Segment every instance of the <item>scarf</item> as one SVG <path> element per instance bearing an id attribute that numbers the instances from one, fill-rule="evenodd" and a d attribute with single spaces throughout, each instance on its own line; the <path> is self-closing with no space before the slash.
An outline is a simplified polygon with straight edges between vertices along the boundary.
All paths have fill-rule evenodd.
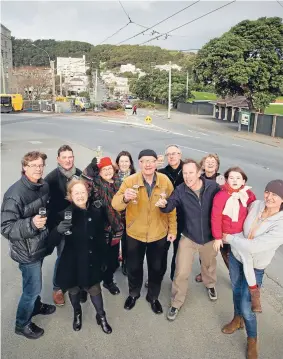
<path id="1" fill-rule="evenodd" d="M 225 207 L 222 213 L 224 215 L 226 215 L 232 219 L 232 222 L 238 222 L 239 217 L 240 205 L 240 201 L 243 206 L 243 207 L 247 207 L 247 202 L 249 198 L 248 193 L 247 195 L 247 190 L 251 189 L 251 187 L 249 186 L 242 186 L 238 189 L 234 189 L 230 187 L 227 181 L 223 187 L 223 190 L 226 190 L 230 196 L 225 205 Z"/>
<path id="2" fill-rule="evenodd" d="M 108 221 L 111 228 L 112 236 L 116 237 L 116 233 L 120 237 L 122 237 L 122 233 L 124 228 L 122 221 L 121 214 L 114 209 L 111 204 L 112 200 L 114 196 L 118 191 L 120 186 L 120 182 L 118 176 L 114 175 L 113 178 L 114 182 L 110 183 L 106 181 L 99 176 L 94 178 L 94 182 L 98 190 L 100 197 L 104 204 L 106 210 L 107 216 Z"/>
<path id="3" fill-rule="evenodd" d="M 121 183 L 125 180 L 124 179 L 131 175 L 131 171 L 130 169 L 125 172 L 120 171 L 122 170 L 118 170 L 117 174 L 121 184 L 123 184 Z"/>
<path id="4" fill-rule="evenodd" d="M 58 163 L 58 168 L 59 170 L 66 178 L 71 179 L 76 173 L 76 168 L 74 165 L 70 170 L 66 170 L 59 164 Z"/>

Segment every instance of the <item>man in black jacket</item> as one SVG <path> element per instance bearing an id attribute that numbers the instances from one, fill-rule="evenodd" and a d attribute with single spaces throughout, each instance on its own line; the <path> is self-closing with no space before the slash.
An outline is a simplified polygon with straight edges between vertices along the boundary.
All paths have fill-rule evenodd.
<path id="1" fill-rule="evenodd" d="M 182 170 L 183 163 L 181 159 L 182 157 L 182 151 L 178 145 L 170 145 L 166 147 L 165 154 L 167 158 L 168 164 L 167 166 L 157 171 L 164 174 L 169 178 L 173 185 L 175 190 L 178 185 L 184 182 Z M 181 209 L 177 207 L 177 235 L 176 239 L 173 243 L 173 254 L 172 258 L 171 267 L 170 277 L 173 282 L 175 270 L 175 264 L 176 256 L 183 226 L 183 217 Z M 167 263 L 168 251 L 170 247 L 170 242 L 168 242 L 167 251 L 164 255 L 163 264 L 163 270 L 165 275 L 167 268 Z"/>
<path id="2" fill-rule="evenodd" d="M 56 225 L 58 214 L 70 205 L 69 201 L 66 200 L 67 189 L 67 185 L 70 180 L 81 175 L 82 171 L 76 168 L 74 164 L 74 157 L 72 148 L 67 145 L 62 145 L 58 150 L 58 155 L 57 159 L 58 165 L 56 169 L 55 169 L 46 176 L 45 180 L 49 185 L 50 201 L 49 206 L 48 227 L 51 231 Z M 62 306 L 65 304 L 64 293 L 58 286 L 55 281 L 56 273 L 58 262 L 64 246 L 64 242 L 63 239 L 57 247 L 57 259 L 55 265 L 53 279 L 53 297 L 54 303 L 58 306 Z"/>
<path id="3" fill-rule="evenodd" d="M 215 288 L 216 280 L 216 259 L 217 253 L 213 247 L 213 239 L 211 229 L 211 213 L 214 195 L 221 189 L 216 182 L 204 179 L 201 175 L 201 166 L 194 160 L 189 159 L 184 161 L 183 166 L 183 171 L 184 183 L 179 186 L 168 199 L 160 199 L 156 205 L 160 207 L 162 212 L 168 213 L 177 207 L 182 207 L 184 216 L 184 227 L 176 258 L 176 271 L 172 286 L 172 301 L 167 316 L 168 320 L 174 320 L 185 300 L 188 288 L 188 281 L 191 271 L 195 252 L 199 252 L 201 260 L 201 270 L 203 282 L 208 291 L 208 295 L 211 300 L 217 300 L 217 293 Z"/>
<path id="4" fill-rule="evenodd" d="M 19 267 L 22 273 L 23 291 L 21 298 L 19 302 L 16 317 L 16 325 L 15 330 L 16 334 L 22 335 L 30 339 L 37 339 L 43 335 L 44 330 L 31 322 L 31 317 L 40 314 L 47 315 L 52 313 L 56 310 L 55 306 L 41 303 L 40 295 L 42 284 L 42 264 L 44 257 L 50 253 L 47 247 L 48 228 L 45 226 L 47 218 L 39 215 L 39 208 L 46 208 L 49 196 L 48 184 L 42 180 L 42 176 L 47 156 L 43 153 L 36 151 L 27 153 L 23 158 L 22 163 L 22 177 L 8 189 L 4 196 L 1 211 L 1 232 L 3 236 L 9 240 L 10 250 L 10 255 L 13 260 L 19 263 Z"/>

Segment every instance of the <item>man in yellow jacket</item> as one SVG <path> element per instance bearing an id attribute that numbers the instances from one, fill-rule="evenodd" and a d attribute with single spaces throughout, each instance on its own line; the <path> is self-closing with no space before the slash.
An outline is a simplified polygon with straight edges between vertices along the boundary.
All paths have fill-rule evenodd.
<path id="1" fill-rule="evenodd" d="M 166 214 L 162 213 L 155 205 L 160 198 L 168 198 L 173 191 L 173 185 L 166 175 L 156 172 L 157 164 L 157 155 L 154 150 L 147 149 L 140 152 L 138 158 L 141 171 L 126 178 L 117 193 L 113 198 L 112 203 L 113 208 L 118 211 L 126 210 L 127 253 L 127 262 L 129 291 L 129 295 L 125 303 L 124 308 L 130 310 L 135 306 L 136 301 L 140 296 L 140 292 L 143 280 L 143 265 L 145 253 L 147 257 L 148 271 L 148 293 L 146 297 L 154 313 L 159 314 L 163 312 L 162 307 L 158 299 L 161 287 L 161 283 L 163 278 L 162 259 L 166 250 L 166 242 L 169 241 L 173 242 L 176 238 L 177 231 L 176 210 Z"/>

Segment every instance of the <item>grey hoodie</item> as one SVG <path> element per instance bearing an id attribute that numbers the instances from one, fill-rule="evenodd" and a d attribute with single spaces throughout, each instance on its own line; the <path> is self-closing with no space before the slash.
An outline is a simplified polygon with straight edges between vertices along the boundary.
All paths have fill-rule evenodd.
<path id="1" fill-rule="evenodd" d="M 256 200 L 250 206 L 248 215 L 244 223 L 243 232 L 235 235 L 227 235 L 227 241 L 231 246 L 231 250 L 236 258 L 243 263 L 242 259 L 246 253 L 247 257 L 252 256 L 253 260 L 253 267 L 257 269 L 265 269 L 270 263 L 275 254 L 276 250 L 283 244 L 283 210 L 265 220 L 255 232 L 254 240 L 247 239 L 252 225 L 257 216 L 265 209 L 265 201 Z"/>

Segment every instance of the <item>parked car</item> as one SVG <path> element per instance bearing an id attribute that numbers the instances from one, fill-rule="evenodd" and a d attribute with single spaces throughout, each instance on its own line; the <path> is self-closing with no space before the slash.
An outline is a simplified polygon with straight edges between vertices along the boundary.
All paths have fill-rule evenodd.
<path id="1" fill-rule="evenodd" d="M 132 109 L 133 107 L 134 106 L 130 103 L 125 103 L 124 106 L 125 109 Z"/>

